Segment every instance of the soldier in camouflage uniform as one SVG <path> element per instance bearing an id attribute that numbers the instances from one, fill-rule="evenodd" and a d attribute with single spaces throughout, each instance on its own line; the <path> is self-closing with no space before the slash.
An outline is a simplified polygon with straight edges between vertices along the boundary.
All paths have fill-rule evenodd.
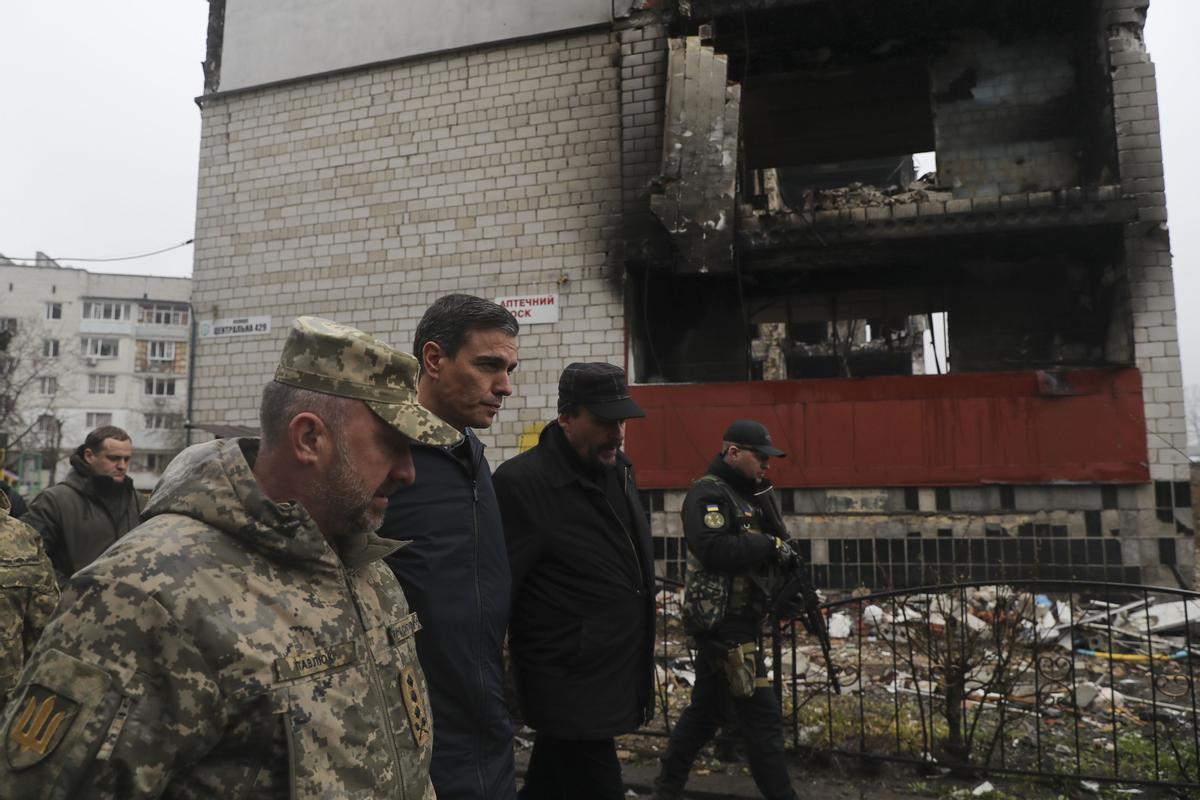
<path id="1" fill-rule="evenodd" d="M 433 798 L 428 772 L 432 732 L 426 686 L 412 641 L 420 626 L 383 558 L 404 544 L 375 536 L 390 493 L 413 480 L 409 440 L 446 445 L 458 434 L 416 403 L 416 361 L 361 332 L 320 318 L 300 317 L 290 331 L 274 381 L 265 388 L 260 415 L 264 438 L 215 441 L 190 447 L 173 460 L 145 511 L 146 521 L 71 579 L 58 612 L 34 652 L 0 724 L 0 798 L 55 798 Z"/>
<path id="2" fill-rule="evenodd" d="M 691 701 L 673 730 L 655 787 L 655 800 L 680 799 L 691 767 L 700 751 L 733 711 L 745 744 L 752 777 L 766 800 L 791 800 L 796 797 L 786 767 L 780 707 L 768 681 L 758 644 L 762 623 L 768 611 L 768 593 L 779 572 L 773 566 L 792 557 L 782 538 L 764 532 L 764 515 L 779 519 L 771 486 L 765 479 L 770 457 L 784 457 L 784 453 L 773 446 L 767 428 L 754 420 L 737 420 L 726 430 L 721 452 L 686 496 L 681 512 L 688 553 L 683 619 L 686 632 L 695 639 L 697 657 Z"/>
<path id="3" fill-rule="evenodd" d="M 2 712 L 23 665 L 55 609 L 59 594 L 51 564 L 43 548 L 41 538 L 34 529 L 10 517 L 8 496 L 0 491 L 0 712 Z"/>

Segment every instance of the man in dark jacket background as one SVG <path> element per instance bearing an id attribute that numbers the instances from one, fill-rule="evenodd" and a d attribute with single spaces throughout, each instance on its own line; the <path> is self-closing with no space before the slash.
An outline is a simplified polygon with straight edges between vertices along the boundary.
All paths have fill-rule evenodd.
<path id="1" fill-rule="evenodd" d="M 613 737 L 635 730 L 650 718 L 653 706 L 654 575 L 650 528 L 641 508 L 631 464 L 622 452 L 625 419 L 645 416 L 630 397 L 622 369 L 603 363 L 573 363 L 564 370 L 559 381 L 558 418 L 543 429 L 537 446 L 498 467 L 495 477 L 512 572 L 513 602 L 509 639 L 519 701 L 525 722 L 538 731 L 522 789 L 521 800 L 580 799 L 621 800 L 624 790 Z"/>
<path id="2" fill-rule="evenodd" d="M 136 490 L 128 473 L 133 447 L 130 437 L 123 429 L 113 426 L 102 426 L 92 430 L 70 458 L 71 471 L 60 483 L 48 488 L 35 497 L 22 521 L 36 529 L 42 537 L 61 589 L 75 572 L 89 565 L 117 540 L 137 525 L 145 500 Z"/>
<path id="3" fill-rule="evenodd" d="M 511 390 L 510 374 L 517 365 L 518 323 L 510 312 L 489 300 L 462 294 L 450 294 L 432 303 L 417 326 L 413 351 L 419 361 L 418 401 L 464 435 L 457 444 L 444 447 L 413 444 L 412 455 L 417 477 L 411 489 L 392 495 L 380 536 L 412 541 L 387 558 L 423 628 L 416 635 L 417 652 L 430 687 L 434 733 L 431 778 L 439 800 L 507 800 L 515 796 L 512 726 L 504 696 L 503 642 L 509 613 L 510 577 L 501 520 L 483 445 L 471 430 L 488 428 Z"/>

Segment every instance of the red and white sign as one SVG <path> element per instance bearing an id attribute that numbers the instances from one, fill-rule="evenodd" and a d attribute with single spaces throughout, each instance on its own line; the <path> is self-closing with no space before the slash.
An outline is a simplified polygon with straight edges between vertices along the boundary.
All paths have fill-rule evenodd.
<path id="1" fill-rule="evenodd" d="M 520 323 L 525 324 L 555 323 L 559 321 L 560 316 L 559 297 L 556 293 L 544 295 L 519 296 L 496 298 L 495 302 L 509 310 Z"/>

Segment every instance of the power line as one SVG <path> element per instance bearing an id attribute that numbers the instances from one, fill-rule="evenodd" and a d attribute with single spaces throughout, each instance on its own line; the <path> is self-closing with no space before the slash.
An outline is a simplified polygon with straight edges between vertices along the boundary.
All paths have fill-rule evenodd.
<path id="1" fill-rule="evenodd" d="M 133 255 L 118 257 L 99 258 L 91 257 L 74 257 L 44 256 L 54 261 L 71 261 L 97 263 L 136 260 L 168 252 L 193 244 L 195 239 L 189 239 L 181 243 L 149 252 Z M 12 261 L 29 261 L 36 262 L 40 259 L 36 256 L 31 258 L 6 256 L 0 254 L 0 258 L 6 258 Z"/>

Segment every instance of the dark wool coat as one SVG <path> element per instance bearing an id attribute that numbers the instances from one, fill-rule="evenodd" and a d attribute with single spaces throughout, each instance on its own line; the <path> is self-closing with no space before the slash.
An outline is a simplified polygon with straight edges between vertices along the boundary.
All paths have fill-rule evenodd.
<path id="1" fill-rule="evenodd" d="M 513 610 L 509 628 L 509 640 L 520 706 L 526 723 L 543 734 L 562 739 L 603 739 L 633 731 L 651 717 L 653 706 L 654 579 L 652 546 L 647 518 L 642 509 L 631 464 L 621 452 L 616 467 L 634 530 L 627 530 L 602 488 L 582 472 L 557 422 L 551 422 L 543 431 L 536 447 L 504 463 L 494 474 L 503 519 L 513 579 Z"/>

